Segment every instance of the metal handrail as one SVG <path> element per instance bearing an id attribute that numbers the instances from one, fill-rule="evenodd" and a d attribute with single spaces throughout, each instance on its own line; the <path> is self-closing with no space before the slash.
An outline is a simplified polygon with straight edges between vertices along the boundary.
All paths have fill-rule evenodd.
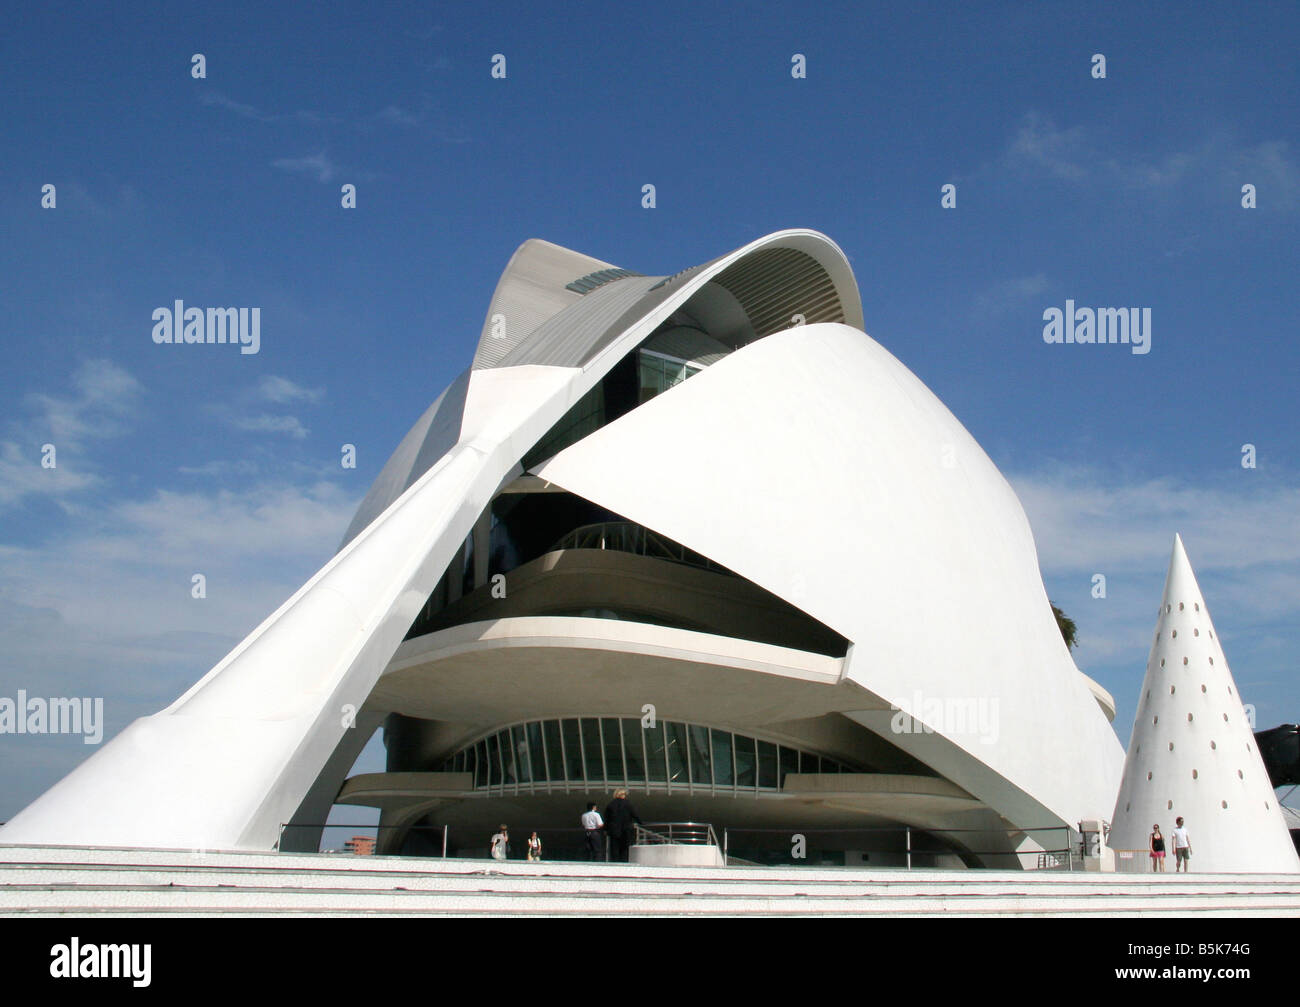
<path id="1" fill-rule="evenodd" d="M 702 555 L 633 522 L 601 522 L 578 527 L 570 531 L 551 547 L 550 552 L 572 549 L 588 549 L 613 550 L 666 560 L 713 571 L 729 573 L 730 571 Z"/>
<path id="2" fill-rule="evenodd" d="M 711 824 L 692 822 L 636 824 L 634 842 L 638 845 L 702 845 L 719 846 L 716 834 Z"/>

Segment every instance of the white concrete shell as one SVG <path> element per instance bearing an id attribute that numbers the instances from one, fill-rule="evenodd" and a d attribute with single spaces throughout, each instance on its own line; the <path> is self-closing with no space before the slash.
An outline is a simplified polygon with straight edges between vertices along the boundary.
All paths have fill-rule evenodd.
<path id="1" fill-rule="evenodd" d="M 915 376 L 865 333 L 841 323 L 797 327 L 754 342 L 563 451 L 538 469 L 539 476 L 687 545 L 792 603 L 852 641 L 844 674 L 882 700 L 884 708 L 849 713 L 1018 824 L 1073 823 L 1109 808 L 1124 757 L 1117 738 L 1064 645 L 1040 579 L 1031 531 L 1013 491 L 969 434 Z M 933 711 L 968 708 L 986 703 L 987 726 L 935 723 Z M 891 705 L 938 730 L 897 732 Z"/>
<path id="2" fill-rule="evenodd" d="M 1167 871 L 1174 871 L 1173 833 L 1176 817 L 1183 816 L 1193 850 L 1189 865 L 1196 872 L 1300 872 L 1300 862 L 1212 621 L 1180 537 L 1176 536 L 1108 843 L 1114 848 L 1136 850 L 1144 859 L 1153 825 L 1159 824 L 1165 839 Z"/>
<path id="3" fill-rule="evenodd" d="M 388 667 L 413 620 L 500 488 L 521 475 L 520 461 L 585 393 L 689 300 L 709 313 L 717 332 L 742 348 L 557 455 L 539 470 L 543 478 L 677 539 L 802 609 L 853 642 L 841 675 L 870 696 L 854 719 L 922 760 L 1017 826 L 1040 828 L 1104 814 L 1117 785 L 1123 754 L 1091 690 L 1059 638 L 1040 579 L 1030 530 L 1015 495 L 971 437 L 923 384 L 862 331 L 862 310 L 848 261 L 830 240 L 811 230 L 772 234 L 718 259 L 667 278 L 605 274 L 557 287 L 574 269 L 607 264 L 538 241 L 524 244 L 498 284 L 475 361 L 409 432 L 367 495 L 339 553 L 200 681 L 164 711 L 135 722 L 0 830 L 0 842 L 271 849 L 283 822 L 321 820 L 367 731 L 348 727 Z M 996 712 L 996 738 L 942 721 L 943 705 L 971 699 Z M 673 443 L 672 465 L 643 448 Z M 902 713 L 917 715 L 916 733 L 897 733 Z M 794 313 L 814 324 L 788 329 Z"/>

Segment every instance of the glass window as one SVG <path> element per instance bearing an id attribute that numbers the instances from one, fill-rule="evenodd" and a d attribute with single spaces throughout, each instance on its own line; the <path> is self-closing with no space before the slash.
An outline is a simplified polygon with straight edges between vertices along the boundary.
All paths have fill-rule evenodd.
<path id="1" fill-rule="evenodd" d="M 722 786 L 734 786 L 733 762 L 732 755 L 732 737 L 729 732 L 712 730 L 713 768 L 715 785 Z"/>
<path id="2" fill-rule="evenodd" d="M 777 784 L 777 747 L 772 743 L 760 740 L 757 744 L 758 766 L 758 786 L 766 788 L 775 788 Z"/>
<path id="3" fill-rule="evenodd" d="M 564 760 L 566 779 L 571 782 L 583 782 L 585 778 L 582 757 L 579 723 L 578 719 L 566 719 L 561 722 L 561 729 L 564 745 Z"/>
<path id="4" fill-rule="evenodd" d="M 475 568 L 473 535 L 472 533 L 465 539 L 463 564 L 461 578 L 462 594 L 469 594 L 474 588 L 474 572 Z"/>
<path id="5" fill-rule="evenodd" d="M 790 773 L 818 774 L 851 773 L 857 770 L 833 759 L 725 731 L 673 721 L 662 721 L 652 728 L 643 728 L 638 718 L 581 718 L 530 722 L 506 727 L 438 762 L 439 771 L 469 773 L 476 788 L 551 782 L 603 785 L 659 783 L 767 789 L 783 788 Z"/>
<path id="6" fill-rule="evenodd" d="M 665 782 L 667 778 L 667 771 L 665 755 L 664 726 L 662 721 L 656 721 L 656 726 L 643 728 L 646 758 L 647 772 L 649 782 Z"/>
<path id="7" fill-rule="evenodd" d="M 670 782 L 686 784 L 688 778 L 688 760 L 686 736 L 686 728 L 684 724 L 677 722 L 665 722 L 666 740 L 668 763 L 668 778 Z"/>
<path id="8" fill-rule="evenodd" d="M 586 763 L 586 777 L 588 781 L 593 783 L 604 780 L 605 776 L 602 759 L 602 749 L 599 719 L 585 718 L 581 722 L 583 743 Z"/>
<path id="9" fill-rule="evenodd" d="M 707 786 L 712 784 L 711 757 L 709 742 L 709 728 L 693 725 L 689 728 L 690 746 L 691 777 L 693 783 Z"/>
<path id="10" fill-rule="evenodd" d="M 640 403 L 645 402 L 662 392 L 664 388 L 663 377 L 663 359 L 642 353 L 639 358 Z"/>
<path id="11" fill-rule="evenodd" d="M 524 725 L 516 725 L 511 728 L 512 741 L 516 756 L 516 772 L 518 781 L 522 783 L 532 782 L 529 746 L 526 739 Z"/>
<path id="12" fill-rule="evenodd" d="M 559 725 L 558 721 L 549 720 L 541 722 L 544 741 L 544 750 L 547 763 L 547 780 L 554 782 L 562 782 L 564 778 L 564 767 Z"/>
<path id="13" fill-rule="evenodd" d="M 502 779 L 501 758 L 498 742 L 500 736 L 494 735 L 487 739 L 489 770 L 489 784 L 494 785 L 499 785 Z"/>
<path id="14" fill-rule="evenodd" d="M 499 743 L 501 747 L 503 767 L 503 784 L 514 784 L 518 781 L 517 766 L 517 754 L 515 750 L 511 729 L 507 729 L 499 733 Z"/>
<path id="15" fill-rule="evenodd" d="M 548 778 L 546 770 L 545 755 L 541 722 L 532 722 L 526 725 L 526 734 L 532 780 L 536 782 L 545 782 Z"/>
<path id="16" fill-rule="evenodd" d="M 601 723 L 606 772 L 606 779 L 612 783 L 626 782 L 626 778 L 623 761 L 623 751 L 619 720 L 612 718 L 603 718 Z"/>
<path id="17" fill-rule="evenodd" d="M 786 776 L 791 773 L 797 774 L 799 770 L 799 751 L 782 746 L 780 750 L 780 771 L 779 786 L 784 787 Z"/>
<path id="18" fill-rule="evenodd" d="M 625 743 L 626 768 L 627 782 L 632 783 L 644 783 L 646 779 L 642 740 L 642 733 L 639 719 L 633 718 L 622 719 L 622 730 Z"/>
<path id="19" fill-rule="evenodd" d="M 603 425 L 604 421 L 604 403 L 603 384 L 597 384 L 572 407 L 524 458 L 521 463 L 525 469 L 557 453 L 564 448 L 576 442 Z"/>
<path id="20" fill-rule="evenodd" d="M 476 764 L 475 787 L 486 786 L 488 781 L 488 771 L 487 748 L 486 741 L 480 741 L 475 745 L 476 755 Z"/>
<path id="21" fill-rule="evenodd" d="M 756 778 L 755 769 L 755 740 L 752 738 L 735 735 L 735 746 L 736 786 L 741 787 L 754 787 Z"/>

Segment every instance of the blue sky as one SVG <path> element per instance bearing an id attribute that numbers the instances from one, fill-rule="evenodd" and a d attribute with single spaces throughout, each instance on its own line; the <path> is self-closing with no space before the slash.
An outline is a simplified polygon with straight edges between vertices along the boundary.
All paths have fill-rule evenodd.
<path id="1" fill-rule="evenodd" d="M 493 6 L 282 4 L 48 6 L 11 11 L 0 47 L 0 284 L 6 367 L 0 369 L 0 695 L 104 696 L 107 736 L 176 698 L 331 556 L 358 501 L 407 427 L 469 360 L 496 279 L 517 244 L 538 236 L 644 273 L 674 273 L 781 227 L 811 226 L 833 237 L 851 258 L 863 296 L 867 331 L 917 373 L 970 430 L 1017 489 L 1032 521 L 1048 592 L 1079 624 L 1078 664 L 1117 696 L 1117 732 L 1127 742 L 1173 536 L 1181 531 L 1244 699 L 1257 705 L 1260 728 L 1299 717 L 1294 654 L 1300 642 L 1300 448 L 1296 427 L 1297 226 L 1300 221 L 1300 13 L 1294 4 L 1254 4 L 1244 13 L 1209 4 L 819 5 Z M 151 312 L 180 297 L 188 304 L 261 307 L 261 351 L 153 344 Z M 75 738 L 0 736 L 0 821 L 13 814 L 94 749 Z M 1150 307 L 1153 349 L 1043 343 L 1043 311 L 1070 298 L 1080 305 Z M 357 469 L 339 467 L 341 444 L 357 445 Z M 357 185 L 357 209 L 340 208 L 342 184 Z M 957 208 L 940 209 L 943 184 L 957 185 Z M 1107 575 L 1107 598 L 1090 597 L 1092 574 Z M 490 77 L 492 54 L 506 55 L 507 79 Z M 807 79 L 791 78 L 792 54 L 807 56 Z M 189 596 L 193 573 L 207 576 L 207 598 Z M 57 469 L 40 467 L 44 443 L 57 445 Z M 205 54 L 207 79 L 191 77 L 192 54 Z M 657 186 L 657 208 L 641 208 L 644 183 Z M 1106 55 L 1106 79 L 1091 77 L 1093 53 Z M 56 185 L 57 208 L 40 207 L 44 184 Z M 1245 183 L 1257 187 L 1257 209 L 1240 205 Z M 1257 446 L 1257 468 L 1240 465 L 1245 443 Z M 381 749 L 373 742 L 361 763 L 378 769 Z"/>

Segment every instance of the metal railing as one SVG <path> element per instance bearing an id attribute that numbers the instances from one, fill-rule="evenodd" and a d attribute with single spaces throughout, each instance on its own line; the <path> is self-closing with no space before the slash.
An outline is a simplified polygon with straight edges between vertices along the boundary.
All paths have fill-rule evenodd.
<path id="1" fill-rule="evenodd" d="M 608 549 L 675 562 L 721 573 L 731 573 L 728 569 L 691 550 L 640 525 L 630 522 L 604 522 L 579 527 L 569 532 L 550 548 L 551 552 L 569 549 Z"/>
<path id="2" fill-rule="evenodd" d="M 816 859 L 807 856 L 814 837 L 876 837 L 884 842 L 875 843 L 870 851 L 897 861 L 897 867 L 908 869 L 937 867 L 941 859 L 959 858 L 971 870 L 985 869 L 971 862 L 985 857 L 996 858 L 1006 862 L 1002 869 L 1015 869 L 1013 862 L 1018 861 L 1020 870 L 1074 871 L 1084 868 L 1084 856 L 1078 832 L 1070 826 L 1048 826 L 1037 828 L 1013 828 L 1005 830 L 1011 842 L 1005 847 L 985 849 L 975 844 L 997 830 L 974 828 L 940 828 L 914 829 L 910 826 L 866 826 L 842 828 L 812 828 L 808 829 L 728 827 L 723 832 L 723 853 L 727 863 L 754 863 L 740 860 L 731 852 L 736 846 L 735 837 L 749 837 L 749 842 L 742 840 L 741 847 L 753 847 L 755 841 L 772 852 L 777 845 L 763 841 L 765 837 L 782 837 L 781 845 L 787 850 L 790 842 L 797 837 L 803 840 L 803 853 L 763 862 L 765 866 L 817 866 Z M 1019 841 L 1026 838 L 1034 840 L 1039 850 L 1018 849 Z"/>
<path id="3" fill-rule="evenodd" d="M 635 824 L 635 837 L 634 841 L 636 845 L 702 845 L 719 846 L 718 840 L 711 824 L 691 822 L 676 822 L 672 823 L 653 823 L 649 825 Z"/>
<path id="4" fill-rule="evenodd" d="M 910 826 L 801 829 L 796 834 L 788 828 L 725 828 L 720 841 L 711 823 L 685 822 L 634 824 L 634 842 L 639 845 L 707 845 L 720 848 L 725 864 L 743 866 L 819 866 L 817 857 L 742 859 L 733 852 L 738 836 L 742 847 L 751 847 L 757 839 L 765 851 L 774 851 L 778 846 L 787 850 L 789 841 L 798 836 L 811 848 L 816 836 L 842 840 L 850 836 L 873 836 L 894 842 L 873 843 L 870 852 L 884 855 L 897 863 L 887 865 L 907 869 L 939 867 L 938 858 L 967 860 L 967 868 L 980 869 L 969 860 L 989 856 L 1008 861 L 1019 860 L 1022 870 L 1071 871 L 1084 869 L 1085 856 L 1075 830 L 1068 826 L 1050 826 L 1034 829 L 1008 829 L 1007 833 L 1021 839 L 1032 834 L 1041 848 L 1035 851 L 1010 848 L 984 849 L 970 842 L 990 830 L 971 828 L 913 830 Z M 280 824 L 280 838 L 295 829 L 343 831 L 348 839 L 374 831 L 375 852 L 379 854 L 385 829 L 426 836 L 431 853 L 412 856 L 449 856 L 450 828 L 446 825 L 382 825 L 374 823 L 292 823 Z M 1114 850 L 1116 873 L 1146 873 L 1151 870 L 1148 850 Z M 476 859 L 488 858 L 486 837 L 477 836 L 455 856 Z M 581 860 L 576 843 L 556 845 L 574 861 Z M 923 848 L 915 841 L 922 836 L 930 840 Z M 761 842 L 780 837 L 780 843 Z M 934 838 L 949 840 L 935 845 Z M 283 842 L 277 841 L 275 849 L 280 850 Z"/>

